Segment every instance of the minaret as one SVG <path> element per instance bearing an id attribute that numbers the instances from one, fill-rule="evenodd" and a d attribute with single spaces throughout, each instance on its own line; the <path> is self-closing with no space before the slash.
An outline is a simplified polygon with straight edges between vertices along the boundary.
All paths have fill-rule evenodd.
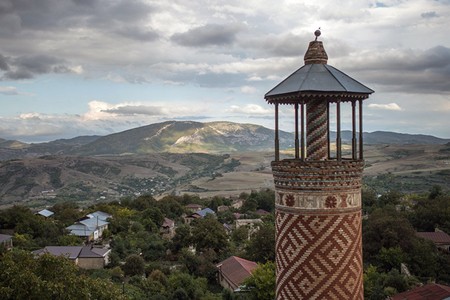
<path id="1" fill-rule="evenodd" d="M 266 102 L 275 106 L 275 159 L 272 163 L 272 168 L 276 192 L 276 300 L 306 299 L 310 300 L 335 299 L 363 299 L 363 282 L 361 212 L 361 182 L 364 164 L 363 157 L 362 101 L 368 98 L 373 91 L 327 63 L 328 57 L 321 41 L 317 41 L 321 31 L 317 30 L 315 40 L 310 43 L 304 58 L 305 65 L 285 79 L 265 95 Z M 278 133 L 278 112 L 280 104 L 292 106 L 295 126 L 295 158 L 280 160 Z M 352 127 L 351 155 L 343 156 L 341 142 L 341 106 L 345 104 L 351 105 Z M 330 151 L 330 113 L 335 110 L 336 151 Z"/>

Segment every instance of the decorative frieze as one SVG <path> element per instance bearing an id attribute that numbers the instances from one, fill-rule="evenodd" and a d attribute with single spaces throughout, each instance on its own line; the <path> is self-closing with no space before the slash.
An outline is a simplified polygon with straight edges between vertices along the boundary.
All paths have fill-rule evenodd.
<path id="1" fill-rule="evenodd" d="M 277 209 L 300 210 L 315 210 L 319 209 L 332 210 L 336 210 L 361 208 L 361 193 L 359 189 L 348 190 L 344 191 L 340 190 L 338 192 L 326 191 L 313 192 L 290 190 L 286 190 L 276 189 L 275 202 Z"/>

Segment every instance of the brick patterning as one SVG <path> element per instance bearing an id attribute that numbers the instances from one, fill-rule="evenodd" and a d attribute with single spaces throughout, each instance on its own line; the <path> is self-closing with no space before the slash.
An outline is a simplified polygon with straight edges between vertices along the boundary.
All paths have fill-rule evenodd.
<path id="1" fill-rule="evenodd" d="M 364 162 L 351 160 L 333 161 L 314 161 L 285 160 L 272 162 L 272 166 L 276 190 L 276 232 L 277 300 L 312 299 L 363 299 L 363 277 L 361 236 L 361 180 Z"/>
<path id="2" fill-rule="evenodd" d="M 327 103 L 319 100 L 314 100 L 307 103 L 307 155 L 309 160 L 325 160 L 328 155 L 327 144 L 328 146 L 328 139 L 327 132 L 328 128 L 327 107 Z"/>
<path id="3" fill-rule="evenodd" d="M 308 299 L 363 299 L 361 233 L 361 214 L 360 210 L 345 213 L 331 214 L 299 214 L 287 213 L 277 209 L 276 214 L 276 229 L 277 235 L 276 239 L 277 289 L 277 300 Z"/>

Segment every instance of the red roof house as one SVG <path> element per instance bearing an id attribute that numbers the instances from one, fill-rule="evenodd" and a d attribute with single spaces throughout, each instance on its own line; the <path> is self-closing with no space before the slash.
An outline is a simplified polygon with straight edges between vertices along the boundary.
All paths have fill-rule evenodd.
<path id="1" fill-rule="evenodd" d="M 394 296 L 389 299 L 393 300 L 442 300 L 449 299 L 450 295 L 450 287 L 448 286 L 432 283 L 412 289 L 409 291 L 403 292 Z"/>
<path id="2" fill-rule="evenodd" d="M 416 233 L 419 237 L 432 241 L 437 247 L 447 251 L 450 251 L 450 235 L 442 231 L 438 230 L 434 232 L 418 232 Z"/>
<path id="3" fill-rule="evenodd" d="M 241 258 L 234 256 L 232 256 L 227 259 L 223 261 L 216 265 L 218 269 L 219 273 L 219 282 L 221 286 L 230 290 L 235 291 L 244 281 L 244 280 L 252 275 L 253 270 L 257 268 L 257 263 Z"/>

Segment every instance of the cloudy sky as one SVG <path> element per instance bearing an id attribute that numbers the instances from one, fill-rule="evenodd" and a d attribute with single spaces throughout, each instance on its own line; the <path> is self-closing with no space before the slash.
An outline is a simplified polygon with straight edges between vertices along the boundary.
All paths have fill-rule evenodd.
<path id="1" fill-rule="evenodd" d="M 205 122 L 219 120 L 259 124 L 273 129 L 273 107 L 264 102 L 264 94 L 303 64 L 303 56 L 309 42 L 314 39 L 313 32 L 320 27 L 322 31 L 321 39 L 330 58 L 327 62 L 376 91 L 364 104 L 364 131 L 386 130 L 407 133 L 429 134 L 450 139 L 450 0 L 361 0 L 357 1 L 313 0 L 223 0 L 0 0 L 0 138 L 36 142 L 94 134 L 103 135 L 166 120 L 189 120 Z M 292 131 L 293 113 L 291 107 L 283 107 L 280 120 L 282 129 Z M 350 128 L 346 118 L 342 127 Z"/>

